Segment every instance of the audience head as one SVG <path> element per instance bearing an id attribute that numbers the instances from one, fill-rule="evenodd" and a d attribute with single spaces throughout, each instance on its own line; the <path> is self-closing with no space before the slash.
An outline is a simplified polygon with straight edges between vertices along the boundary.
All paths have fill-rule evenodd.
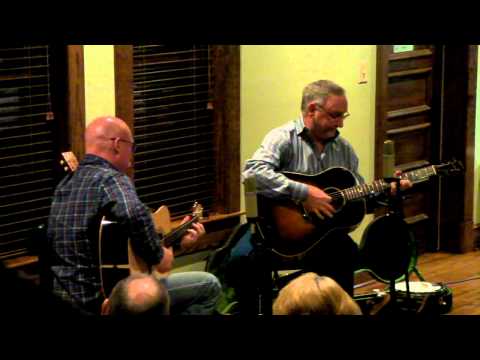
<path id="1" fill-rule="evenodd" d="M 137 273 L 119 281 L 113 289 L 109 298 L 105 300 L 102 306 L 102 315 L 124 316 L 145 316 L 168 315 L 169 311 L 170 301 L 167 289 L 163 283 L 152 275 Z"/>
<path id="2" fill-rule="evenodd" d="M 314 273 L 310 272 L 300 276 L 289 283 L 280 291 L 278 296 L 273 305 L 273 315 L 362 315 L 360 308 L 346 291 L 335 281 L 329 277 L 323 276 L 319 276 Z"/>

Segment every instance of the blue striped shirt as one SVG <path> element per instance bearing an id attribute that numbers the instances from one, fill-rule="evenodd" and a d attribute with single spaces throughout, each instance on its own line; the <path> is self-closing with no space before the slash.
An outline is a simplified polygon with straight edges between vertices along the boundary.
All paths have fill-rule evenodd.
<path id="1" fill-rule="evenodd" d="M 138 256 L 144 259 L 147 264 L 153 265 L 162 261 L 163 249 L 160 244 L 160 239 L 155 230 L 150 211 L 139 199 L 130 178 L 119 171 L 107 161 L 94 155 L 87 154 L 76 171 L 68 175 L 60 182 L 55 191 L 50 213 L 47 234 L 52 261 L 51 267 L 53 274 L 53 291 L 63 299 L 75 304 L 88 311 L 99 313 L 103 296 L 101 290 L 100 274 L 98 254 L 98 231 L 102 216 L 120 223 L 131 241 L 132 247 Z"/>
<path id="2" fill-rule="evenodd" d="M 265 137 L 260 147 L 246 163 L 243 173 L 243 178 L 255 177 L 258 192 L 263 195 L 274 198 L 285 197 L 298 201 L 306 201 L 308 194 L 308 188 L 306 184 L 291 180 L 279 172 L 284 171 L 296 172 L 309 175 L 318 173 L 331 167 L 342 166 L 353 172 L 359 183 L 365 183 L 358 171 L 359 160 L 351 144 L 345 139 L 339 135 L 331 141 L 327 142 L 322 152 L 318 150 L 308 128 L 304 126 L 303 116 L 299 118 L 269 132 Z"/>

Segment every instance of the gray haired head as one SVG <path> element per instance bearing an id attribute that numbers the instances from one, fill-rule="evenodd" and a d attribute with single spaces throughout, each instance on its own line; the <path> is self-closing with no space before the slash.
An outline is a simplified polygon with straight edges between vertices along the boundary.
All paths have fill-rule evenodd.
<path id="1" fill-rule="evenodd" d="M 304 88 L 302 97 L 301 106 L 301 110 L 304 115 L 307 109 L 308 104 L 313 101 L 318 102 L 321 106 L 325 104 L 326 99 L 331 95 L 344 96 L 345 92 L 344 88 L 329 80 L 319 80 L 309 84 Z"/>

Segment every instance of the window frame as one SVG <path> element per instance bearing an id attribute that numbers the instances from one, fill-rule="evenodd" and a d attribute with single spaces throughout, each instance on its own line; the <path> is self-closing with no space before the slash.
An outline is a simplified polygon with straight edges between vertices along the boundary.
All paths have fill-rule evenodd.
<path id="1" fill-rule="evenodd" d="M 240 45 L 213 45 L 211 50 L 213 69 L 214 87 L 213 91 L 214 121 L 214 148 L 217 155 L 215 168 L 217 183 L 215 191 L 215 198 L 212 215 L 209 219 L 229 217 L 239 215 L 240 209 Z M 124 120 L 133 131 L 134 127 L 133 86 L 133 45 L 114 45 L 114 51 L 116 115 Z M 134 179 L 134 168 L 128 174 Z"/>

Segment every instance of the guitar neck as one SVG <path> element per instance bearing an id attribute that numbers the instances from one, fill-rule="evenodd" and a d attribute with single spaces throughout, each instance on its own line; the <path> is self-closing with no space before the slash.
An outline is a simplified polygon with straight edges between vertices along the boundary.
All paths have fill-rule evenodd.
<path id="1" fill-rule="evenodd" d="M 411 171 L 405 173 L 401 175 L 401 179 L 404 179 L 409 180 L 413 183 L 416 183 L 428 180 L 431 177 L 437 175 L 436 167 L 435 165 L 431 165 L 426 167 Z"/>
<path id="2" fill-rule="evenodd" d="M 345 189 L 341 191 L 343 197 L 348 200 L 355 200 L 377 195 L 389 189 L 391 185 L 383 179 L 379 179 L 370 184 L 365 184 L 359 185 Z M 432 176 L 436 175 L 437 173 L 434 165 L 430 166 L 407 172 L 403 173 L 400 178 L 405 180 L 409 180 L 413 183 L 416 183 L 428 180 Z"/>
<path id="3" fill-rule="evenodd" d="M 165 247 L 169 247 L 175 245 L 183 236 L 192 225 L 193 223 L 197 222 L 199 217 L 198 215 L 194 215 L 190 220 L 182 224 L 171 232 L 165 236 L 163 238 L 163 242 Z"/>

